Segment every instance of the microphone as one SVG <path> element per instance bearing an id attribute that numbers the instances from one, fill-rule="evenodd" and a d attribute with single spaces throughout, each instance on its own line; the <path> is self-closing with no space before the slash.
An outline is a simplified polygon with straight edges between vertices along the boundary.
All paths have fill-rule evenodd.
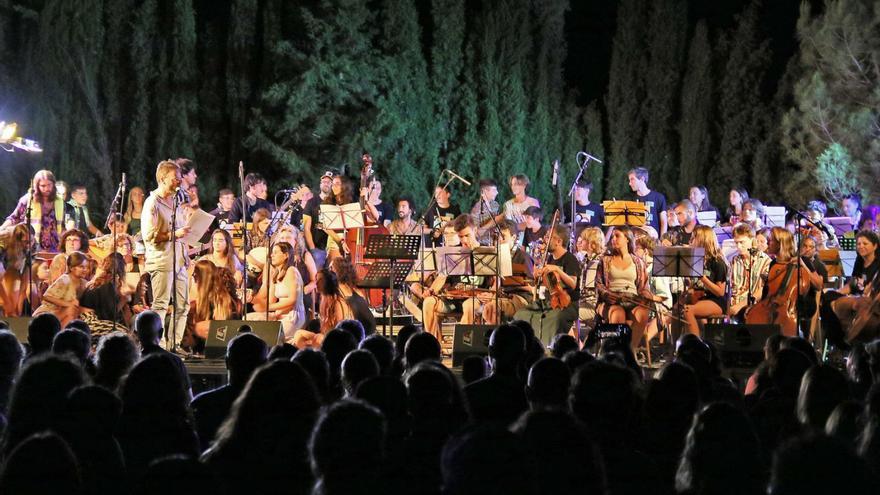
<path id="1" fill-rule="evenodd" d="M 598 162 L 600 164 L 604 163 L 603 162 L 597 158 L 583 151 L 579 151 L 577 154 L 578 157 L 583 156 L 588 160 L 586 161 L 590 161 L 590 160 Z"/>
<path id="2" fill-rule="evenodd" d="M 756 248 L 749 248 L 748 250 L 749 254 L 753 256 L 757 254 L 758 253 L 758 249 Z"/>
<path id="3" fill-rule="evenodd" d="M 122 188 L 125 189 L 126 185 L 126 175 L 124 171 L 122 174 L 121 185 L 122 183 Z"/>
<path id="4" fill-rule="evenodd" d="M 552 179 L 551 183 L 553 187 L 556 187 L 558 183 L 559 171 L 559 161 L 558 159 L 553 161 L 553 166 Z"/>
<path id="5" fill-rule="evenodd" d="M 447 169 L 443 171 L 447 173 L 450 175 L 454 178 L 464 183 L 468 186 L 472 186 L 471 182 L 465 179 L 454 172 L 448 169 Z"/>
<path id="6" fill-rule="evenodd" d="M 293 188 L 291 189 L 281 189 L 277 191 L 280 193 L 295 193 L 299 191 L 299 188 Z"/>

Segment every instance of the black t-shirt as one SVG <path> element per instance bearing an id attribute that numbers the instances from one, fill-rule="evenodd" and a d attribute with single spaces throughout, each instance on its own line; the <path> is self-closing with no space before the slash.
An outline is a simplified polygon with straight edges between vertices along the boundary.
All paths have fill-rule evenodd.
<path id="1" fill-rule="evenodd" d="M 312 238 L 316 249 L 325 249 L 327 242 L 327 234 L 323 231 L 319 213 L 322 201 L 319 195 L 314 195 L 307 203 L 304 210 L 303 215 L 311 217 L 311 230 Z"/>
<path id="2" fill-rule="evenodd" d="M 246 221 L 251 221 L 253 212 L 261 208 L 264 208 L 270 211 L 270 212 L 274 210 L 274 205 L 268 201 L 260 198 L 255 199 L 254 204 L 250 204 L 249 199 L 244 199 L 248 204 L 246 219 Z M 242 206 L 241 197 L 235 199 L 235 201 L 229 215 L 229 221 L 234 222 L 242 221 Z"/>
<path id="3" fill-rule="evenodd" d="M 726 283 L 728 279 L 728 267 L 724 260 L 720 258 L 709 258 L 707 257 L 704 262 L 703 273 L 710 281 L 717 284 L 722 283 Z M 717 296 L 706 289 L 703 299 L 715 302 L 725 313 L 727 309 L 727 299 L 725 295 Z M 699 289 L 704 289 L 701 284 L 697 284 Z"/>
<path id="4" fill-rule="evenodd" d="M 541 226 L 538 231 L 533 231 L 529 228 L 525 228 L 523 232 L 523 246 L 530 247 L 533 242 L 543 239 L 546 234 L 547 230 L 547 226 Z"/>
<path id="5" fill-rule="evenodd" d="M 800 297 L 798 308 L 800 318 L 811 318 L 817 309 L 816 304 L 816 296 L 817 290 L 811 286 L 806 295 Z M 828 278 L 827 269 L 822 261 L 817 257 L 811 258 L 801 257 L 810 272 L 818 273 L 822 278 L 824 284 Z"/>
<path id="6" fill-rule="evenodd" d="M 115 305 L 119 299 L 115 294 L 111 283 L 108 283 L 93 289 L 86 289 L 80 299 L 80 306 L 93 310 L 99 320 L 113 321 Z M 116 313 L 116 321 L 123 324 L 122 311 Z"/>
<path id="7" fill-rule="evenodd" d="M 391 204 L 383 200 L 380 204 L 374 205 L 379 213 L 379 217 L 375 224 L 382 225 L 385 220 L 392 221 L 394 218 L 394 209 Z"/>
<path id="8" fill-rule="evenodd" d="M 655 228 L 659 235 L 660 232 L 660 214 L 665 212 L 667 208 L 667 203 L 664 195 L 656 191 L 650 191 L 647 195 L 643 196 L 635 195 L 635 200 L 646 204 L 648 209 L 647 214 L 647 224 Z"/>
<path id="9" fill-rule="evenodd" d="M 449 207 L 443 208 L 436 205 L 432 207 L 425 216 L 425 222 L 426 226 L 432 229 L 438 228 L 444 223 L 452 220 L 456 217 L 461 214 L 460 208 L 456 205 L 452 204 Z M 428 238 L 429 245 L 436 247 L 443 245 L 443 236 L 441 230 L 439 237 L 435 238 L 430 233 Z"/>
<path id="10" fill-rule="evenodd" d="M 862 291 L 858 289 L 856 282 L 857 279 L 861 278 L 865 285 L 863 286 L 867 287 L 867 284 L 874 281 L 880 267 L 880 258 L 875 254 L 874 260 L 870 265 L 865 266 L 863 258 L 861 256 L 857 256 L 854 266 L 850 286 L 854 294 L 861 293 Z"/>
<path id="11" fill-rule="evenodd" d="M 687 246 L 689 245 L 693 235 L 693 231 L 687 232 L 683 226 L 675 226 L 669 228 L 666 234 L 663 235 L 662 238 L 670 241 L 673 246 Z"/>
<path id="12" fill-rule="evenodd" d="M 604 223 L 604 210 L 601 205 L 591 202 L 590 204 L 586 205 L 575 204 L 575 222 L 579 229 L 589 226 L 601 227 Z M 566 213 L 570 215 L 570 208 L 566 209 Z"/>
<path id="13" fill-rule="evenodd" d="M 560 266 L 566 274 L 576 279 L 575 289 L 571 289 L 567 285 L 563 283 L 564 286 L 571 299 L 573 305 L 577 305 L 579 298 L 579 288 L 580 284 L 578 278 L 581 272 L 579 263 L 576 257 L 570 252 L 566 251 L 562 257 L 556 259 L 551 255 L 549 258 L 548 264 Z"/>

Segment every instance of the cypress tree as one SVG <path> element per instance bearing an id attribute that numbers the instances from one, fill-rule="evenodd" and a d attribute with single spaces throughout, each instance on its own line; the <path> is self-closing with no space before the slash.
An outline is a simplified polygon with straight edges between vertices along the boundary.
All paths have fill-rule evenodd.
<path id="1" fill-rule="evenodd" d="M 706 170 L 712 165 L 711 150 L 714 95 L 715 91 L 712 67 L 712 51 L 709 41 L 708 29 L 705 21 L 701 21 L 697 24 L 689 49 L 685 75 L 682 82 L 681 117 L 679 124 L 681 165 L 679 174 L 678 191 L 685 191 L 694 185 L 704 184 L 706 178 Z"/>
<path id="2" fill-rule="evenodd" d="M 629 192 L 626 175 L 629 168 L 642 165 L 644 157 L 643 152 L 645 125 L 642 107 L 646 97 L 646 90 L 643 72 L 647 64 L 644 30 L 648 22 L 648 3 L 640 0 L 622 0 L 618 7 L 617 26 L 612 45 L 612 54 L 606 103 L 609 127 L 610 155 L 606 196 L 620 197 Z"/>
<path id="3" fill-rule="evenodd" d="M 709 182 L 716 191 L 742 186 L 753 190 L 753 184 L 766 180 L 765 173 L 768 164 L 754 164 L 755 156 L 769 128 L 762 91 L 768 66 L 771 61 L 769 43 L 762 35 L 760 27 L 762 0 L 753 0 L 737 18 L 737 25 L 731 39 L 732 46 L 726 63 L 725 70 L 720 86 L 718 112 L 720 116 L 720 140 L 716 166 L 709 169 Z"/>
<path id="4" fill-rule="evenodd" d="M 433 93 L 431 98 L 434 103 L 436 143 L 439 148 L 439 159 L 440 163 L 451 168 L 458 165 L 451 158 L 451 154 L 461 143 L 465 114 L 463 107 L 472 103 L 462 97 L 462 81 L 465 64 L 465 31 L 466 23 L 464 0 L 433 0 L 431 10 L 433 22 L 430 75 L 431 89 Z"/>
<path id="5" fill-rule="evenodd" d="M 156 29 L 157 23 L 157 0 L 144 0 L 134 11 L 131 28 L 131 63 L 134 76 L 133 99 L 135 103 L 130 119 L 130 128 L 123 147 L 125 155 L 128 159 L 133 183 L 142 185 L 147 189 L 151 189 L 154 182 L 154 172 L 157 161 L 171 156 L 162 156 L 162 151 L 152 148 L 154 132 L 151 123 L 152 102 L 155 82 L 158 78 L 158 63 L 164 62 L 154 50 L 153 39 L 158 36 Z"/>
<path id="6" fill-rule="evenodd" d="M 668 0 L 661 2 L 652 2 L 649 23 L 648 66 L 644 76 L 646 81 L 646 97 L 644 107 L 646 131 L 644 145 L 643 164 L 651 170 L 651 188 L 664 193 L 671 201 L 681 192 L 677 189 L 679 169 L 679 136 L 675 124 L 679 118 L 679 105 L 681 90 L 681 78 L 687 46 L 688 28 L 688 0 Z"/>
<path id="7" fill-rule="evenodd" d="M 280 76 L 262 92 L 260 109 L 247 144 L 286 168 L 289 175 L 304 175 L 307 181 L 315 180 L 322 167 L 348 165 L 359 161 L 361 151 L 366 149 L 362 133 L 375 119 L 374 107 L 377 94 L 374 61 L 377 54 L 372 42 L 375 30 L 374 17 L 364 0 L 324 0 L 315 8 L 301 7 L 300 12 L 305 28 L 305 39 L 296 41 L 283 32 L 274 49 L 276 63 L 291 64 L 300 69 L 297 73 Z"/>

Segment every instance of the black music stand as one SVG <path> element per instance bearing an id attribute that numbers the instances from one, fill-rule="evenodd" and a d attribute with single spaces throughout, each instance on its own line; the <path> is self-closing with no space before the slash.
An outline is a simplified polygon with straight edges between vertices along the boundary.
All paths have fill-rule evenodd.
<path id="1" fill-rule="evenodd" d="M 675 277 L 689 279 L 699 278 L 703 276 L 703 272 L 705 256 L 705 249 L 701 247 L 665 247 L 657 246 L 654 251 L 653 260 L 652 276 L 665 277 Z M 682 315 L 680 310 L 676 320 L 680 329 Z M 674 355 L 675 345 L 674 339 L 670 338 L 669 341 Z"/>
<path id="2" fill-rule="evenodd" d="M 370 236 L 364 254 L 364 259 L 378 259 L 389 260 L 374 262 L 370 267 L 368 272 L 358 286 L 364 288 L 382 288 L 383 304 L 387 310 L 388 302 L 386 290 L 390 290 L 391 295 L 390 304 L 390 309 L 383 325 L 383 336 L 386 336 L 388 322 L 394 315 L 394 299 L 393 291 L 395 287 L 402 287 L 406 278 L 412 269 L 414 260 L 418 259 L 421 239 L 421 235 L 397 235 L 375 234 Z M 397 263 L 401 260 L 406 260 L 402 263 Z"/>

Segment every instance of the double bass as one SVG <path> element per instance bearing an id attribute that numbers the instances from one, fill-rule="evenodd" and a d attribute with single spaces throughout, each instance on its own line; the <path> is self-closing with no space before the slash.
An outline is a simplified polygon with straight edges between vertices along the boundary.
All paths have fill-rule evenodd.
<path id="1" fill-rule="evenodd" d="M 778 324 L 782 334 L 789 337 L 797 336 L 797 311 L 796 304 L 798 296 L 806 294 L 810 286 L 810 275 L 808 270 L 800 264 L 800 258 L 796 257 L 787 263 L 776 263 L 770 267 L 765 292 L 767 296 L 745 311 L 745 324 Z"/>

